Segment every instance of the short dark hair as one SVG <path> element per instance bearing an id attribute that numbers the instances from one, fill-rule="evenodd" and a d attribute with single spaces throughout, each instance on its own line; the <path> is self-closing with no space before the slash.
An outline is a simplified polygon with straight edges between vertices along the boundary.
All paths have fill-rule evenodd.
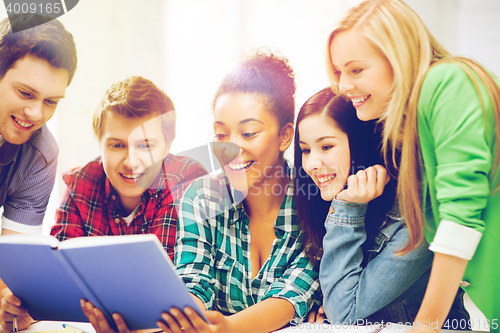
<path id="1" fill-rule="evenodd" d="M 0 21 L 0 80 L 4 77 L 7 71 L 14 66 L 17 61 L 28 55 L 34 56 L 47 61 L 52 67 L 65 69 L 69 72 L 68 85 L 70 84 L 76 70 L 77 64 L 77 55 L 76 48 L 72 34 L 66 30 L 62 24 L 56 19 L 36 14 L 20 14 L 18 15 L 13 15 Z"/>
<path id="2" fill-rule="evenodd" d="M 384 165 L 381 150 L 381 131 L 378 124 L 374 121 L 364 122 L 358 119 L 351 101 L 344 96 L 334 94 L 330 88 L 325 88 L 308 99 L 301 108 L 298 114 L 295 130 L 294 163 L 295 177 L 294 182 L 296 206 L 299 224 L 304 233 L 303 244 L 305 253 L 313 264 L 317 264 L 322 256 L 322 240 L 326 232 L 324 225 L 330 203 L 322 199 L 319 190 L 312 194 L 309 190 L 316 187 L 313 181 L 302 167 L 302 150 L 299 144 L 300 139 L 299 126 L 300 122 L 311 115 L 322 115 L 332 120 L 348 137 L 351 164 L 349 174 L 354 174 L 358 171 L 377 164 Z M 383 194 L 369 203 L 366 218 L 369 222 L 366 226 L 368 237 L 373 237 L 384 221 L 387 213 L 394 205 L 396 193 L 396 181 L 392 180 L 385 188 Z"/>
<path id="3" fill-rule="evenodd" d="M 218 97 L 225 94 L 242 93 L 255 94 L 260 97 L 267 110 L 273 113 L 277 118 L 281 128 L 288 123 L 294 123 L 295 107 L 294 93 L 296 89 L 293 70 L 289 65 L 287 59 L 280 55 L 276 54 L 264 49 L 260 49 L 252 51 L 241 59 L 240 63 L 234 70 L 224 77 L 215 94 L 213 102 L 214 108 Z"/>
<path id="4" fill-rule="evenodd" d="M 133 76 L 114 83 L 107 91 L 98 107 L 95 110 L 93 116 L 93 128 L 94 134 L 100 142 L 102 138 L 102 132 L 106 119 L 107 111 L 112 112 L 127 118 L 140 118 L 152 115 L 159 115 L 169 113 L 170 117 L 162 117 L 162 121 L 164 122 L 165 136 L 167 143 L 171 143 L 175 136 L 175 109 L 173 103 L 170 98 L 151 81 L 140 76 Z"/>

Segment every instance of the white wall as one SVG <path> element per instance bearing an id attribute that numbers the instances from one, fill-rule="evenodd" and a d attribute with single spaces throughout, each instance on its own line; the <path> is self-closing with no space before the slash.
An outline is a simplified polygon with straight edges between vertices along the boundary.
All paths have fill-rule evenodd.
<path id="1" fill-rule="evenodd" d="M 258 46 L 276 47 L 289 59 L 297 78 L 297 110 L 310 95 L 329 84 L 324 69 L 325 41 L 332 25 L 342 11 L 359 0 L 123 0 L 84 0 L 60 19 L 73 34 L 77 45 L 79 60 L 78 69 L 73 82 L 67 90 L 67 98 L 61 102 L 55 116 L 49 123 L 60 145 L 59 172 L 84 164 L 99 154 L 98 147 L 91 133 L 91 113 L 97 102 L 110 84 L 129 75 L 141 75 L 152 80 L 172 98 L 178 113 L 177 137 L 172 148 L 174 153 L 201 145 L 212 138 L 212 122 L 210 105 L 214 91 L 222 77 L 230 68 L 241 49 Z M 500 19 L 500 2 L 493 0 L 407 0 L 408 4 L 419 14 L 432 32 L 451 52 L 471 57 L 478 60 L 495 73 L 500 73 Z M 54 207 L 58 205 L 62 187 L 60 179 L 56 186 L 46 220 L 46 234 L 53 221 Z M 0 6 L 0 17 L 6 17 L 4 8 Z"/>

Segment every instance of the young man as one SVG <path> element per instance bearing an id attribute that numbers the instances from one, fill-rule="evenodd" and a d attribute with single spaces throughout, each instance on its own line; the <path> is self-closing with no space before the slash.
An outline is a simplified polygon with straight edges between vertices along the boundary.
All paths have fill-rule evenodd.
<path id="1" fill-rule="evenodd" d="M 1 235 L 19 233 L 36 234 L 42 232 L 42 223 L 46 208 L 54 183 L 57 163 L 58 147 L 52 135 L 45 124 L 53 115 L 60 99 L 64 98 L 66 88 L 70 83 L 76 70 L 77 60 L 75 44 L 72 36 L 59 21 L 38 15 L 17 15 L 0 20 L 0 207 L 3 207 Z M 0 291 L 6 286 L 0 279 Z"/>
<path id="2" fill-rule="evenodd" d="M 206 174 L 206 170 L 197 162 L 186 157 L 174 156 L 168 152 L 175 135 L 175 113 L 173 104 L 169 97 L 148 80 L 141 77 L 133 77 L 114 84 L 107 92 L 93 118 L 94 133 L 100 144 L 101 156 L 82 167 L 64 173 L 63 178 L 67 186 L 63 196 L 61 206 L 56 213 L 56 222 L 50 233 L 60 240 L 82 236 L 139 234 L 144 233 L 156 234 L 172 260 L 177 224 L 177 205 L 186 187 L 195 179 Z M 0 309 L 0 323 L 5 330 L 11 329 L 13 314 L 18 315 L 18 329 L 26 329 L 33 320 L 21 306 L 20 300 L 7 291 Z"/>
<path id="3" fill-rule="evenodd" d="M 75 44 L 72 36 L 59 21 L 34 14 L 13 16 L 0 21 L 0 207 L 3 206 L 2 225 L 1 234 L 18 233 L 41 233 L 44 214 L 54 183 L 56 170 L 58 149 L 56 142 L 45 124 L 53 115 L 60 99 L 64 98 L 66 88 L 70 83 L 76 70 L 77 60 Z M 11 27 L 15 28 L 19 32 L 13 33 Z"/>

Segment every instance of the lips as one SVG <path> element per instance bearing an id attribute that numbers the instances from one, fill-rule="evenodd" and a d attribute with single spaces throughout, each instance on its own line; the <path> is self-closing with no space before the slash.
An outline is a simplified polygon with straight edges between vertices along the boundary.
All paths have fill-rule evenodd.
<path id="1" fill-rule="evenodd" d="M 351 101 L 352 101 L 354 107 L 357 108 L 361 106 L 367 99 L 371 97 L 371 95 L 365 95 L 367 96 L 357 97 L 351 97 Z"/>
<path id="2" fill-rule="evenodd" d="M 239 171 L 247 169 L 255 162 L 252 161 L 248 161 L 250 162 L 240 163 L 229 163 L 227 164 L 230 169 L 234 171 Z"/>
<path id="3" fill-rule="evenodd" d="M 13 116 L 11 116 L 14 122 L 17 126 L 16 127 L 24 130 L 28 130 L 32 128 L 34 125 L 34 124 L 27 122 L 24 121 L 20 119 Z"/>
<path id="4" fill-rule="evenodd" d="M 320 188 L 324 187 L 328 185 L 336 178 L 336 174 L 330 174 L 328 175 L 323 175 L 317 176 L 315 177 L 317 181 L 318 187 Z"/>
<path id="5" fill-rule="evenodd" d="M 126 183 L 135 184 L 141 177 L 145 175 L 145 173 L 133 174 L 135 173 L 119 173 L 122 178 Z"/>

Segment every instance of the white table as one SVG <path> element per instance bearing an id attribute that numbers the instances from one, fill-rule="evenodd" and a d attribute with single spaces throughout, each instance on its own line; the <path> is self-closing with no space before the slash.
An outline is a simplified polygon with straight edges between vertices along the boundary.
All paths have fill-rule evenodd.
<path id="1" fill-rule="evenodd" d="M 61 333 L 66 331 L 61 325 L 66 324 L 79 329 L 87 333 L 95 333 L 94 329 L 90 323 L 82 322 L 72 322 L 66 321 L 62 322 L 58 321 L 40 321 L 31 325 L 27 329 L 19 332 L 30 332 L 49 331 L 53 331 L 51 330 L 57 331 L 61 330 Z M 10 333 L 10 331 L 6 331 L 0 328 L 0 333 Z"/>

